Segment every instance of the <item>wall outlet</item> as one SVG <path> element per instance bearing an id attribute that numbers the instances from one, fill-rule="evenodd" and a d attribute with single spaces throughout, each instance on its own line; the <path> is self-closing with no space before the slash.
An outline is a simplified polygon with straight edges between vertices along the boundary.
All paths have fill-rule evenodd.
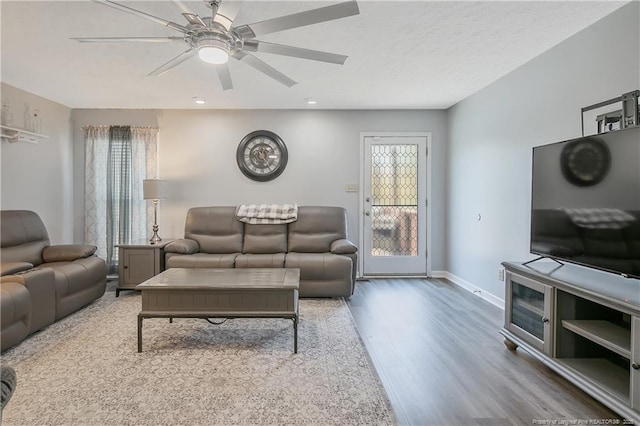
<path id="1" fill-rule="evenodd" d="M 504 282 L 505 278 L 505 273 L 504 269 L 500 268 L 499 270 L 498 268 L 498 280 Z"/>

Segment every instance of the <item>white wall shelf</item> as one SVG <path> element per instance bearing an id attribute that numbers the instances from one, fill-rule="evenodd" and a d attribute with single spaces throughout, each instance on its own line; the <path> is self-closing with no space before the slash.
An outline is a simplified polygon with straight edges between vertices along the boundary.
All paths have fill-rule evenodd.
<path id="1" fill-rule="evenodd" d="M 24 130 L 24 129 L 15 128 L 3 125 L 0 125 L 0 136 L 2 140 L 6 140 L 11 143 L 21 142 L 25 142 L 29 143 L 36 144 L 42 139 L 46 139 L 50 138 L 46 135 L 36 133 Z"/>

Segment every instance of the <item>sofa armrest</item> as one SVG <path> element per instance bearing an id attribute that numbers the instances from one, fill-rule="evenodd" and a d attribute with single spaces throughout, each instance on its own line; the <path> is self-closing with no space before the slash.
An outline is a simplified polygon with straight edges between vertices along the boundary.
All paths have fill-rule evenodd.
<path id="1" fill-rule="evenodd" d="M 30 263 L 26 262 L 5 262 L 0 264 L 0 276 L 10 275 L 30 269 L 34 267 L 34 265 Z"/>
<path id="2" fill-rule="evenodd" d="M 355 254 L 358 250 L 356 246 L 350 241 L 346 239 L 340 239 L 332 242 L 330 249 L 332 254 Z"/>
<path id="3" fill-rule="evenodd" d="M 199 245 L 197 241 L 189 239 L 179 239 L 171 242 L 164 247 L 164 251 L 167 252 L 183 254 L 193 254 L 199 252 Z"/>
<path id="4" fill-rule="evenodd" d="M 49 246 L 44 249 L 42 253 L 44 263 L 66 261 L 72 261 L 77 259 L 86 258 L 94 254 L 98 247 L 92 245 L 72 244 L 67 245 L 61 245 Z"/>

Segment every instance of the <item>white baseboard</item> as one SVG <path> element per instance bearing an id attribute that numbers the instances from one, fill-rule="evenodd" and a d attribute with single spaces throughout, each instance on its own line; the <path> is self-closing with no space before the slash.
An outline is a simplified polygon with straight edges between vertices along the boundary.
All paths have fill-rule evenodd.
<path id="1" fill-rule="evenodd" d="M 434 278 L 448 278 L 448 274 L 450 274 L 446 271 L 432 271 L 431 273 L 431 277 Z"/>
<path id="2" fill-rule="evenodd" d="M 479 287 L 447 271 L 431 271 L 430 278 L 439 278 L 446 279 L 458 286 L 481 298 L 499 308 L 504 310 L 504 301 L 502 298 L 483 290 Z M 377 278 L 389 278 L 391 277 L 373 276 L 369 276 L 365 277 L 358 277 L 357 280 L 365 280 Z"/>
<path id="3" fill-rule="evenodd" d="M 486 291 L 483 290 L 474 284 L 459 277 L 447 271 L 432 271 L 431 277 L 436 278 L 443 278 L 447 279 L 456 285 L 466 290 L 503 310 L 505 304 L 503 299 Z"/>

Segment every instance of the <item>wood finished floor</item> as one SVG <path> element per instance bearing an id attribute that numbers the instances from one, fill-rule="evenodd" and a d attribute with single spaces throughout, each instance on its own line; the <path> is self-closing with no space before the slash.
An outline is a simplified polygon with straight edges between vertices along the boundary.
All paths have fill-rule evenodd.
<path id="1" fill-rule="evenodd" d="M 533 425 L 535 420 L 557 421 L 599 419 L 621 419 L 617 415 L 520 349 L 512 353 L 506 348 L 498 331 L 503 325 L 503 311 L 474 295 L 442 279 L 376 279 L 357 282 L 355 292 L 348 303 L 360 333 L 388 395 L 399 423 L 403 425 Z"/>

